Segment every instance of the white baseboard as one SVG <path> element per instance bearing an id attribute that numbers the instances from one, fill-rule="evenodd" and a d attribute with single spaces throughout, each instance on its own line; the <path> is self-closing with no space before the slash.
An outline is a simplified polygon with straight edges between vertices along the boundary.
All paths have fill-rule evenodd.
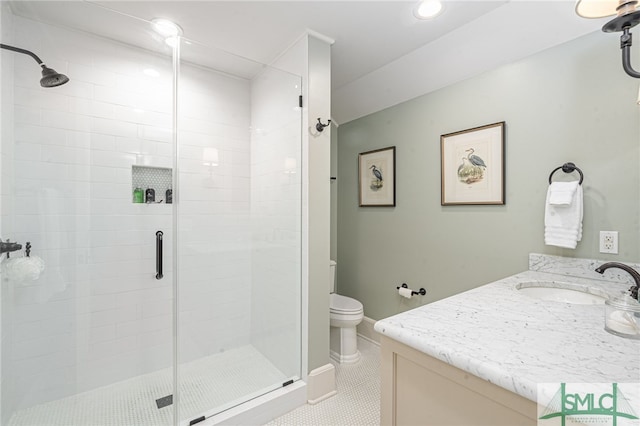
<path id="1" fill-rule="evenodd" d="M 377 321 L 372 319 L 365 316 L 362 321 L 357 327 L 357 331 L 358 335 L 364 339 L 369 341 L 375 344 L 380 345 L 380 337 L 379 333 L 374 330 L 374 325 Z"/>
<path id="2" fill-rule="evenodd" d="M 349 364 L 358 362 L 361 358 L 361 355 L 359 351 L 356 351 L 356 353 L 351 355 L 341 355 L 338 353 L 334 351 L 330 350 L 330 358 L 340 364 Z"/>
<path id="3" fill-rule="evenodd" d="M 335 378 L 335 367 L 330 363 L 315 369 L 310 372 L 307 378 L 307 392 L 308 404 L 314 405 L 321 401 L 337 394 Z"/>

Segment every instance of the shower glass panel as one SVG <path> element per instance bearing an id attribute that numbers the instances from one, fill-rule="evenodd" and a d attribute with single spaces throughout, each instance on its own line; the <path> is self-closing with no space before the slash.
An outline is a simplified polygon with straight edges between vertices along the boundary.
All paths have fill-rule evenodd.
<path id="1" fill-rule="evenodd" d="M 133 166 L 170 170 L 173 166 L 173 51 L 153 34 L 147 22 L 120 15 L 84 2 L 16 2 L 10 7 L 2 1 L 2 43 L 34 51 L 48 64 L 71 79 L 67 84 L 53 88 L 40 88 L 40 67 L 30 57 L 7 50 L 1 50 L 2 100 L 1 178 L 2 184 L 1 238 L 32 245 L 30 260 L 23 249 L 1 258 L 2 337 L 1 425 L 174 425 L 173 404 L 159 409 L 156 400 L 173 393 L 173 350 L 172 205 L 132 203 L 134 186 L 154 187 L 156 180 L 133 181 Z M 110 19 L 141 41 L 138 47 L 120 42 L 115 29 L 109 38 L 89 34 L 96 19 Z M 164 279 L 155 279 L 155 233 L 164 231 Z M 45 263 L 43 272 L 33 274 L 37 257 Z M 55 26 L 31 18 L 40 15 L 56 20 Z"/>
<path id="2" fill-rule="evenodd" d="M 193 41 L 183 39 L 180 48 L 180 67 L 178 83 L 178 182 L 175 197 L 177 203 L 178 353 L 179 420 L 184 424 L 202 416 L 208 417 L 299 379 L 301 364 L 301 110 L 298 105 L 301 92 L 301 77 L 229 54 Z"/>

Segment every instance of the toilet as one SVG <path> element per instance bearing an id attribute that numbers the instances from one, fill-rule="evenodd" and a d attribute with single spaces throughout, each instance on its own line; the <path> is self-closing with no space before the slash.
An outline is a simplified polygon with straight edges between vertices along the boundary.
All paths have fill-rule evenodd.
<path id="1" fill-rule="evenodd" d="M 336 275 L 336 261 L 330 260 L 330 357 L 335 361 L 341 363 L 356 363 L 360 358 L 360 353 L 357 347 L 357 334 L 356 327 L 362 320 L 364 316 L 362 303 L 355 299 L 340 295 L 335 293 Z"/>

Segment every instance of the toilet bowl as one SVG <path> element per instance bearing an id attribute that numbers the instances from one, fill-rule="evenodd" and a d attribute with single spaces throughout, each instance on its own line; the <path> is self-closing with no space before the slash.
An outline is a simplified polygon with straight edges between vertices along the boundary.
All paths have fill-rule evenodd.
<path id="1" fill-rule="evenodd" d="M 364 316 L 363 307 L 362 303 L 355 299 L 337 294 L 335 292 L 335 272 L 336 262 L 331 260 L 330 267 L 330 313 L 329 317 L 330 321 L 330 357 L 337 362 L 342 363 L 352 363 L 357 362 L 360 358 L 360 353 L 357 348 L 357 332 L 356 327 L 362 320 Z"/>

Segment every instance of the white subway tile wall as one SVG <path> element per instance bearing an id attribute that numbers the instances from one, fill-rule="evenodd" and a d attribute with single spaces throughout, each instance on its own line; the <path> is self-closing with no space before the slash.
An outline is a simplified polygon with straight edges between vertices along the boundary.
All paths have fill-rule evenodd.
<path id="1" fill-rule="evenodd" d="M 14 56 L 8 51 L 1 49 L 0 54 L 0 236 L 5 239 L 9 237 L 7 231 L 13 227 L 11 212 L 14 206 L 12 193 L 13 187 L 13 179 L 14 135 L 13 120 L 22 113 L 14 109 L 13 101 L 14 81 Z M 2 266 L 0 265 L 0 321 L 0 364 L 4 366 L 11 357 L 10 346 L 13 331 L 6 320 L 11 314 L 11 302 L 8 297 L 9 287 L 2 273 Z M 6 424 L 15 404 L 13 395 L 8 391 L 12 386 L 12 380 L 1 373 L 0 380 L 0 396 L 2 403 L 0 407 L 0 424 Z M 2 2 L 0 6 L 0 38 L 3 43 L 11 45 L 13 41 L 13 23 L 7 2 Z M 1 255 L 0 260 L 4 261 L 5 255 Z"/>
<path id="2" fill-rule="evenodd" d="M 10 232 L 15 240 L 32 243 L 32 254 L 44 259 L 47 268 L 36 282 L 8 282 L 13 311 L 3 319 L 13 328 L 13 339 L 10 343 L 10 368 L 2 372 L 12 378 L 11 392 L 16 398 L 15 410 L 63 397 L 169 366 L 172 360 L 171 206 L 131 204 L 131 166 L 142 163 L 157 166 L 171 164 L 171 152 L 163 152 L 157 147 L 168 143 L 160 137 L 148 138 L 146 134 L 171 135 L 170 103 L 172 98 L 171 59 L 85 35 L 15 17 L 15 44 L 37 51 L 58 71 L 70 74 L 71 82 L 54 90 L 39 88 L 38 67 L 26 60 L 14 60 L 15 204 L 13 210 L 15 220 Z M 165 280 L 155 280 L 155 232 L 158 228 L 165 232 Z M 141 65 L 133 66 L 135 59 L 164 71 L 164 76 L 156 79 L 143 76 Z"/>
<path id="3" fill-rule="evenodd" d="M 180 279 L 179 353 L 181 363 L 249 344 L 249 334 L 251 281 L 250 222 L 249 212 L 250 196 L 248 182 L 236 181 L 233 174 L 238 169 L 248 176 L 250 109 L 250 89 L 248 81 L 194 67 L 182 67 L 180 76 L 179 105 L 185 105 L 179 112 L 179 190 L 176 194 L 180 202 L 178 219 Z M 210 149 L 218 150 L 218 163 L 208 161 L 206 153 Z M 234 164 L 232 160 L 237 154 L 243 154 L 247 160 L 244 164 Z"/>

